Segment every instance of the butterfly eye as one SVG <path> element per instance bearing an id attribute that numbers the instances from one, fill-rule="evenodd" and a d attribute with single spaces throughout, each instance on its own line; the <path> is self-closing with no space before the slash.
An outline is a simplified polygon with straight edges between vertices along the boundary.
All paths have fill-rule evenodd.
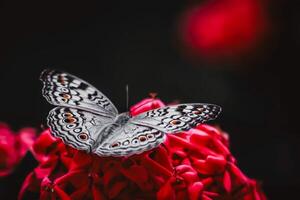
<path id="1" fill-rule="evenodd" d="M 80 133 L 79 136 L 80 139 L 85 141 L 86 140 L 88 139 L 88 134 L 83 132 L 84 133 Z"/>

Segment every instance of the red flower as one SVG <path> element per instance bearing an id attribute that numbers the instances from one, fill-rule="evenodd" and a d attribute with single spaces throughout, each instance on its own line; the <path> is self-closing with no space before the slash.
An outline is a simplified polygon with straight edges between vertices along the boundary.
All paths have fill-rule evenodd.
<path id="1" fill-rule="evenodd" d="M 253 49 L 259 42 L 267 31 L 268 27 L 267 16 L 267 11 L 264 7 L 264 1 L 254 0 L 223 0 L 215 1 L 211 0 L 191 8 L 185 12 L 180 29 L 184 43 L 193 53 L 209 58 L 216 57 L 214 58 L 229 57 L 243 55 Z"/>
<path id="2" fill-rule="evenodd" d="M 39 162 L 38 166 L 29 174 L 24 182 L 19 195 L 19 200 L 27 197 L 33 193 L 39 195 L 41 199 L 94 199 L 98 200 L 119 199 L 157 199 L 161 200 L 186 199 L 194 200 L 199 199 L 224 199 L 262 200 L 266 199 L 256 181 L 248 178 L 236 167 L 235 160 L 228 149 L 228 136 L 220 130 L 208 125 L 200 125 L 194 129 L 174 135 L 169 135 L 164 143 L 155 149 L 136 155 L 127 158 L 101 157 L 76 150 L 63 144 L 59 139 L 54 138 L 50 135 L 49 130 L 45 130 L 37 140 L 33 146 L 35 156 Z M 146 99 L 129 109 L 133 116 L 151 109 L 158 108 L 165 105 L 159 100 L 155 99 Z"/>
<path id="3" fill-rule="evenodd" d="M 0 123 L 0 177 L 2 177 L 10 174 L 18 164 L 25 155 L 28 149 L 29 150 L 30 149 L 34 141 L 35 135 L 35 130 L 31 128 L 25 128 L 19 131 L 19 133 L 15 134 L 6 124 L 2 123 Z"/>

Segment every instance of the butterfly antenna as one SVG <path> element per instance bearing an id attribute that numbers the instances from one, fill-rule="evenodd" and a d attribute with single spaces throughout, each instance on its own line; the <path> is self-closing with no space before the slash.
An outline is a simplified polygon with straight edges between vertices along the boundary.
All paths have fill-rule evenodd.
<path id="1" fill-rule="evenodd" d="M 126 85 L 126 107 L 128 111 L 129 109 L 129 87 L 127 83 Z"/>

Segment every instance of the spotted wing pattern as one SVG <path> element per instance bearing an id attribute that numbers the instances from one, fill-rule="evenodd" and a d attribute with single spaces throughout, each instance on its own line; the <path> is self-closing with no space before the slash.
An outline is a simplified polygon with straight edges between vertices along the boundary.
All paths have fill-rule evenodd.
<path id="1" fill-rule="evenodd" d="M 71 107 L 85 110 L 101 114 L 102 115 L 115 117 L 118 112 L 113 104 L 104 94 L 99 91 L 94 87 L 88 83 L 74 76 L 67 73 L 55 70 L 51 70 L 46 69 L 42 73 L 40 77 L 44 84 L 43 88 L 42 93 L 49 103 L 59 106 Z"/>
<path id="2" fill-rule="evenodd" d="M 150 127 L 137 125 L 130 123 L 128 123 L 121 127 L 115 131 L 114 134 L 108 134 L 112 136 L 106 140 L 102 145 L 98 147 L 95 153 L 100 156 L 113 156 L 117 157 L 122 156 L 129 156 L 135 154 L 139 154 L 145 151 L 155 148 L 165 140 L 165 134 L 158 130 Z"/>
<path id="3" fill-rule="evenodd" d="M 86 151 L 87 152 L 92 152 L 99 144 L 96 142 L 102 137 L 108 136 L 100 132 L 107 126 L 111 125 L 113 122 L 111 118 L 106 117 L 81 110 L 73 108 L 63 107 L 56 107 L 50 111 L 47 120 L 48 125 L 51 129 L 51 133 L 56 137 L 61 138 L 64 143 L 73 147 L 77 149 Z"/>
<path id="4" fill-rule="evenodd" d="M 182 104 L 171 106 L 164 107 L 157 109 L 151 110 L 147 112 L 140 114 L 134 117 L 130 121 L 133 123 L 154 128 L 159 130 L 165 133 L 175 133 L 190 129 L 198 125 L 199 124 L 209 120 L 215 119 L 221 111 L 221 109 L 219 106 L 211 104 L 201 104 Z"/>

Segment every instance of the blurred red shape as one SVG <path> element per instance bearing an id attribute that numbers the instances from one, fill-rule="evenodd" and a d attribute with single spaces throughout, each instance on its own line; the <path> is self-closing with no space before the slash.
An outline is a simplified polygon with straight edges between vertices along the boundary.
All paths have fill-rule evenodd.
<path id="1" fill-rule="evenodd" d="M 268 27 L 267 18 L 264 1 L 256 0 L 210 0 L 205 3 L 195 6 L 185 12 L 183 16 L 180 31 L 184 44 L 188 48 L 188 52 L 200 56 L 208 58 L 219 58 L 237 56 L 242 55 L 257 46 Z"/>
<path id="2" fill-rule="evenodd" d="M 3 123 L 0 123 L 0 177 L 10 175 L 8 174 L 12 173 L 16 166 L 17 166 L 28 150 L 32 150 L 32 145 L 33 145 L 36 134 L 34 129 L 30 128 L 25 128 L 21 129 L 18 133 L 14 133 L 10 128 L 9 126 Z"/>

